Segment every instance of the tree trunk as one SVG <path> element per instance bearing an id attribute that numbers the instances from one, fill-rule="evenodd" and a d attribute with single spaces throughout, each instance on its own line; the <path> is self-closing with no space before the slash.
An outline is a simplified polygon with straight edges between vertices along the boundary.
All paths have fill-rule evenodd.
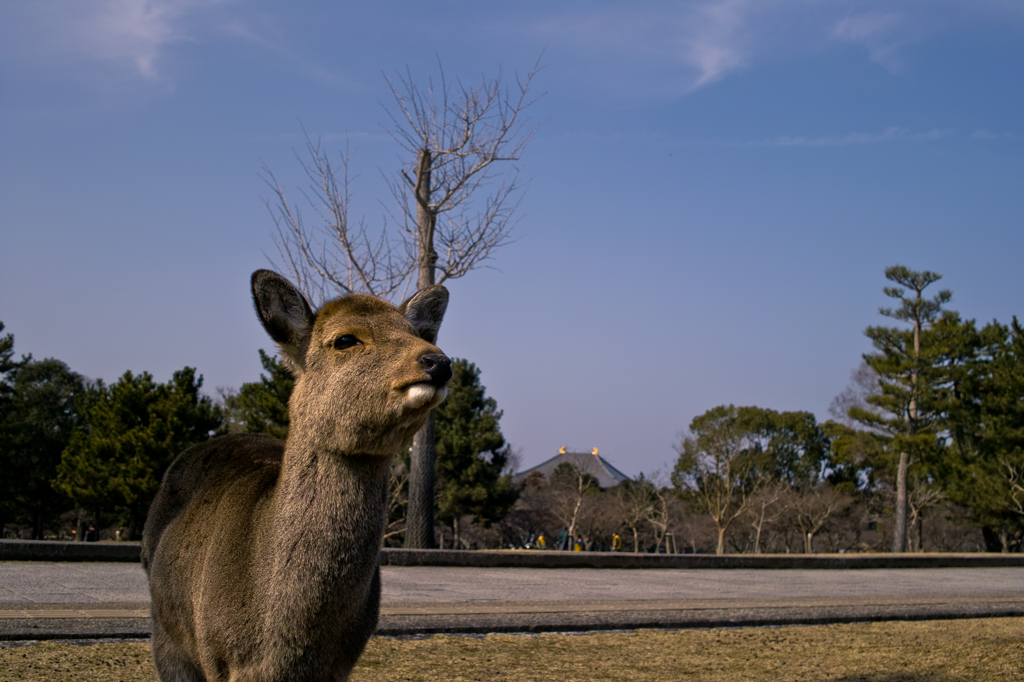
<path id="1" fill-rule="evenodd" d="M 724 555 L 725 553 L 724 540 L 725 528 L 718 528 L 718 540 L 716 552 L 717 555 Z"/>
<path id="2" fill-rule="evenodd" d="M 435 424 L 433 412 L 431 412 L 424 426 L 415 436 L 411 450 L 408 504 L 404 547 L 408 548 L 421 549 L 431 549 L 436 547 L 434 527 L 434 495 L 436 471 Z"/>
<path id="3" fill-rule="evenodd" d="M 434 507 L 436 467 L 435 422 L 433 411 L 422 428 L 415 436 L 410 456 L 409 496 L 404 547 L 418 549 L 430 549 L 436 547 L 434 535 Z M 417 288 L 422 289 L 434 284 L 437 255 L 433 244 L 436 218 L 430 210 L 431 185 L 430 166 L 432 158 L 430 150 L 424 149 L 419 153 L 416 190 L 418 247 L 417 264 Z"/>
<path id="4" fill-rule="evenodd" d="M 900 454 L 899 465 L 897 475 L 897 499 L 896 503 L 894 535 L 892 549 L 893 553 L 901 553 L 907 550 L 908 493 L 907 489 L 910 454 L 904 450 Z M 912 436 L 916 432 L 917 410 L 917 388 L 919 376 L 917 367 L 920 357 L 920 335 L 921 329 L 920 314 L 914 324 L 914 367 L 912 371 L 912 392 L 909 407 L 908 423 L 907 427 L 908 435 Z M 918 310 L 920 310 L 921 295 L 918 291 Z"/>
<path id="5" fill-rule="evenodd" d="M 422 149 L 418 161 L 416 194 L 417 206 L 417 231 L 418 237 L 417 272 L 417 286 L 419 290 L 435 284 L 435 272 L 438 256 L 434 247 L 434 237 L 436 222 L 436 216 L 431 209 L 430 202 L 432 193 L 430 168 L 432 161 L 431 151 L 427 149 Z"/>
<path id="6" fill-rule="evenodd" d="M 909 464 L 909 452 L 903 451 L 900 455 L 897 477 L 897 493 L 893 542 L 892 547 L 892 552 L 901 553 L 906 551 L 907 535 L 908 500 L 907 495 L 907 483 Z"/>

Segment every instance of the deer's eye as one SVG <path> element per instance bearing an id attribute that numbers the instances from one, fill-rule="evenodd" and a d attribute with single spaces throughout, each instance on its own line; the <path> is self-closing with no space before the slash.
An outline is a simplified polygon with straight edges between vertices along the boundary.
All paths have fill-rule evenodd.
<path id="1" fill-rule="evenodd" d="M 353 335 L 349 334 L 345 334 L 336 338 L 333 343 L 333 347 L 338 350 L 343 350 L 358 345 L 362 345 L 361 341 Z"/>

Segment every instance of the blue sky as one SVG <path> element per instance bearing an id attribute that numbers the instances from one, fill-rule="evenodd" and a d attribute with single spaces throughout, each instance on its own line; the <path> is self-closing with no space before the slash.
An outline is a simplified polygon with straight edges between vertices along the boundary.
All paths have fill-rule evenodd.
<path id="1" fill-rule="evenodd" d="M 260 169 L 265 163 L 294 195 L 301 183 L 302 128 L 337 151 L 351 141 L 354 216 L 379 225 L 388 196 L 382 177 L 402 164 L 398 148 L 382 128 L 389 95 L 384 75 L 406 69 L 423 81 L 443 62 L 447 75 L 473 81 L 482 75 L 526 73 L 543 52 L 531 120 L 542 125 L 521 162 L 522 176 L 531 180 L 512 244 L 498 251 L 492 266 L 451 283 L 452 303 L 439 343 L 448 354 L 476 361 L 488 391 L 505 411 L 502 428 L 530 467 L 566 446 L 599 450 L 627 474 L 672 467 L 674 443 L 693 417 L 722 402 L 815 412 L 822 419 L 868 347 L 862 329 L 880 321 L 884 267 L 897 263 L 940 272 L 954 296 L 951 307 L 980 322 L 1024 314 L 1024 4 L 1009 1 L 849 2 L 818 0 L 745 0 L 688 2 L 348 3 L 174 0 L 13 0 L 0 5 L 0 316 L 20 351 L 61 359 L 86 376 L 112 381 L 126 370 L 152 372 L 160 381 L 185 364 L 199 368 L 208 391 L 253 380 L 259 375 L 257 348 L 271 348 L 249 303 L 248 276 L 276 255 Z"/>

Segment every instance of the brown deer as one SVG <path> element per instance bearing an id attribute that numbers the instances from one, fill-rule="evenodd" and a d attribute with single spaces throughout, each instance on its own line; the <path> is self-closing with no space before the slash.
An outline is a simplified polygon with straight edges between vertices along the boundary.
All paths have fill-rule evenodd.
<path id="1" fill-rule="evenodd" d="M 151 586 L 153 627 L 152 648 L 158 673 L 163 682 L 210 680 L 346 680 L 377 624 L 380 596 L 379 550 L 385 525 L 391 458 L 408 447 L 430 411 L 444 400 L 452 373 L 449 359 L 433 344 L 447 305 L 448 291 L 440 285 L 421 290 L 398 308 L 373 296 L 353 295 L 330 301 L 314 313 L 300 292 L 277 273 L 261 269 L 251 276 L 256 313 L 297 379 L 289 405 L 290 428 L 286 442 L 264 435 L 242 434 L 219 437 L 184 451 L 169 467 L 149 514 L 143 535 L 142 558 Z"/>

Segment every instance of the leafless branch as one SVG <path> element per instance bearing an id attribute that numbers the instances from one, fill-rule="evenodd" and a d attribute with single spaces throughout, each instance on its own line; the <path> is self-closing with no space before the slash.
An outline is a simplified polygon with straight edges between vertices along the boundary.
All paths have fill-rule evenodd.
<path id="1" fill-rule="evenodd" d="M 388 516 L 389 522 L 383 535 L 382 542 L 388 538 L 399 535 L 405 532 L 405 516 L 398 517 L 407 502 L 407 488 L 409 477 L 409 470 L 399 459 L 392 460 L 388 504 Z"/>
<path id="2" fill-rule="evenodd" d="M 284 268 L 311 301 L 318 304 L 332 297 L 353 293 L 368 293 L 387 297 L 397 292 L 408 279 L 413 265 L 408 258 L 398 256 L 385 229 L 374 239 L 362 220 L 354 227 L 349 224 L 348 211 L 351 198 L 349 192 L 349 153 L 347 145 L 339 167 L 335 167 L 319 140 L 314 141 L 306 135 L 307 160 L 295 154 L 310 184 L 301 194 L 319 219 L 317 227 L 307 228 L 300 211 L 289 202 L 285 191 L 271 170 L 264 165 L 263 178 L 276 200 L 265 202 L 275 224 L 274 240 Z"/>
<path id="3" fill-rule="evenodd" d="M 532 69 L 510 87 L 501 72 L 469 88 L 460 80 L 448 81 L 439 62 L 437 88 L 432 78 L 422 88 L 408 69 L 392 78 L 385 76 L 393 98 L 393 107 L 384 107 L 390 123 L 385 128 L 408 156 L 398 172 L 385 178 L 396 205 L 387 212 L 392 219 L 371 234 L 362 220 L 356 225 L 349 224 L 349 152 L 347 146 L 337 167 L 318 141 L 306 136 L 305 155 L 296 155 L 309 183 L 302 196 L 319 221 L 309 228 L 270 169 L 264 166 L 262 175 L 273 196 L 265 202 L 275 224 L 274 238 L 282 267 L 314 303 L 348 293 L 365 292 L 388 298 L 403 295 L 410 284 L 422 286 L 424 270 L 429 272 L 428 283 L 439 283 L 464 276 L 492 258 L 493 251 L 508 242 L 515 223 L 513 217 L 525 189 L 515 165 L 538 128 L 526 126 L 525 111 L 537 100 L 528 93 L 541 68 L 539 59 Z"/>
<path id="4" fill-rule="evenodd" d="M 436 283 L 461 277 L 491 258 L 492 251 L 506 243 L 515 224 L 512 219 L 524 189 L 516 169 L 498 172 L 496 163 L 518 161 L 538 128 L 526 128 L 522 115 L 537 99 L 528 99 L 528 92 L 540 68 L 539 59 L 531 71 L 512 88 L 504 86 L 502 72 L 492 79 L 483 78 L 476 87 L 467 87 L 459 80 L 449 83 L 439 63 L 439 87 L 430 78 L 424 90 L 417 85 L 408 69 L 394 79 L 387 77 L 394 101 L 394 110 L 385 108 L 390 121 L 387 131 L 411 157 L 407 166 L 387 180 L 399 210 L 391 216 L 402 225 L 408 252 L 422 256 L 437 245 Z M 419 217 L 429 215 L 428 226 Z"/>

